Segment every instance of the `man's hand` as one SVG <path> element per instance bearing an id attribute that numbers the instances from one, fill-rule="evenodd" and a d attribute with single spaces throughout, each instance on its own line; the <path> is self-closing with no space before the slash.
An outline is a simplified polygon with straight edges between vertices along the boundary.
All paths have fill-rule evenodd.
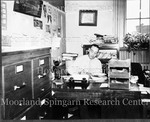
<path id="1" fill-rule="evenodd" d="M 77 73 L 81 75 L 84 74 L 89 75 L 89 78 L 92 79 L 91 75 L 92 77 L 92 73 L 90 73 L 86 71 L 84 69 L 79 72 Z"/>
<path id="2" fill-rule="evenodd" d="M 89 75 L 89 78 L 92 79 L 92 73 L 86 72 L 87 75 Z"/>

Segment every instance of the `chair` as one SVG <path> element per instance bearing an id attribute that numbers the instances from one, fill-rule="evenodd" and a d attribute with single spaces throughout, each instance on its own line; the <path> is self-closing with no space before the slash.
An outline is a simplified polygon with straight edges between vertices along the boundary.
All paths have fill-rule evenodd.
<path id="1" fill-rule="evenodd" d="M 135 75 L 138 76 L 139 80 L 138 78 L 138 83 L 144 84 L 145 82 L 145 77 L 143 73 L 141 64 L 140 63 L 136 63 L 132 62 L 131 65 L 131 75 Z"/>

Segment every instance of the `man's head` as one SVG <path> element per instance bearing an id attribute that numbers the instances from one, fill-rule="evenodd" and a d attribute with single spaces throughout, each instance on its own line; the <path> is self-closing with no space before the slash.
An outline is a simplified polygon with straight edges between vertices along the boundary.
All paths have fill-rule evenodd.
<path id="1" fill-rule="evenodd" d="M 99 46 L 95 44 L 91 45 L 91 48 L 89 50 L 89 58 L 91 59 L 95 59 L 93 58 L 97 57 L 99 50 Z"/>

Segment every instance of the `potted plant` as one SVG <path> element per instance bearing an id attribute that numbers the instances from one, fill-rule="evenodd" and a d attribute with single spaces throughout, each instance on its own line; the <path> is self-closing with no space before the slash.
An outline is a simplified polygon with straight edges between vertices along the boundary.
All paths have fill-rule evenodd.
<path id="1" fill-rule="evenodd" d="M 124 39 L 124 45 L 128 50 L 129 51 L 134 50 L 145 49 L 149 49 L 150 35 L 150 34 L 143 34 L 139 33 L 133 34 L 127 33 L 124 38 L 123 41 Z"/>

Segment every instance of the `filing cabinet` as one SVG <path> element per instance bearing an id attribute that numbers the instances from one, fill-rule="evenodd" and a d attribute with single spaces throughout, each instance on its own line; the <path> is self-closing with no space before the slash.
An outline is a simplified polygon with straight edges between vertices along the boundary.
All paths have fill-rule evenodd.
<path id="1" fill-rule="evenodd" d="M 49 77 L 50 67 L 50 48 L 45 48 L 41 49 L 37 49 L 24 51 L 8 52 L 2 54 L 2 90 L 1 94 L 2 98 L 2 103 L 1 108 L 2 114 L 1 118 L 4 119 L 10 119 L 14 120 L 22 118 L 22 117 L 28 119 L 32 118 L 33 119 L 37 119 L 40 114 L 39 113 L 36 117 L 35 114 L 37 114 L 37 111 L 41 110 L 42 106 L 40 106 L 40 102 L 47 97 L 45 96 L 51 93 L 50 88 L 51 88 L 50 83 Z M 35 105 L 33 104 L 39 100 L 39 105 Z M 32 112 L 32 116 L 31 118 L 31 114 Z"/>
<path id="2" fill-rule="evenodd" d="M 37 58 L 38 59 L 33 59 L 33 80 L 34 88 L 33 86 L 34 90 L 34 99 L 39 98 L 45 94 L 46 92 L 50 87 L 49 75 L 50 71 L 49 64 L 49 55 L 46 56 Z"/>
<path id="3" fill-rule="evenodd" d="M 8 92 L 15 91 L 15 89 L 18 90 L 16 89 L 20 89 L 20 87 L 26 86 L 31 88 L 31 61 L 25 61 L 27 62 L 23 62 L 12 65 L 4 66 L 4 74 L 5 86 L 5 90 L 6 94 Z M 17 72 L 17 67 L 23 67 L 20 69 L 21 70 Z"/>
<path id="4" fill-rule="evenodd" d="M 19 63 L 18 63 L 11 65 L 5 66 L 3 67 L 4 73 L 4 80 L 5 82 L 3 83 L 4 87 L 4 92 L 3 103 L 5 104 L 4 109 L 5 109 L 5 113 L 4 114 L 5 118 L 7 118 L 11 119 L 15 117 L 15 116 L 26 108 L 30 106 L 25 103 L 25 102 L 31 100 L 32 98 L 32 94 L 31 77 L 31 61 L 27 61 Z"/>

